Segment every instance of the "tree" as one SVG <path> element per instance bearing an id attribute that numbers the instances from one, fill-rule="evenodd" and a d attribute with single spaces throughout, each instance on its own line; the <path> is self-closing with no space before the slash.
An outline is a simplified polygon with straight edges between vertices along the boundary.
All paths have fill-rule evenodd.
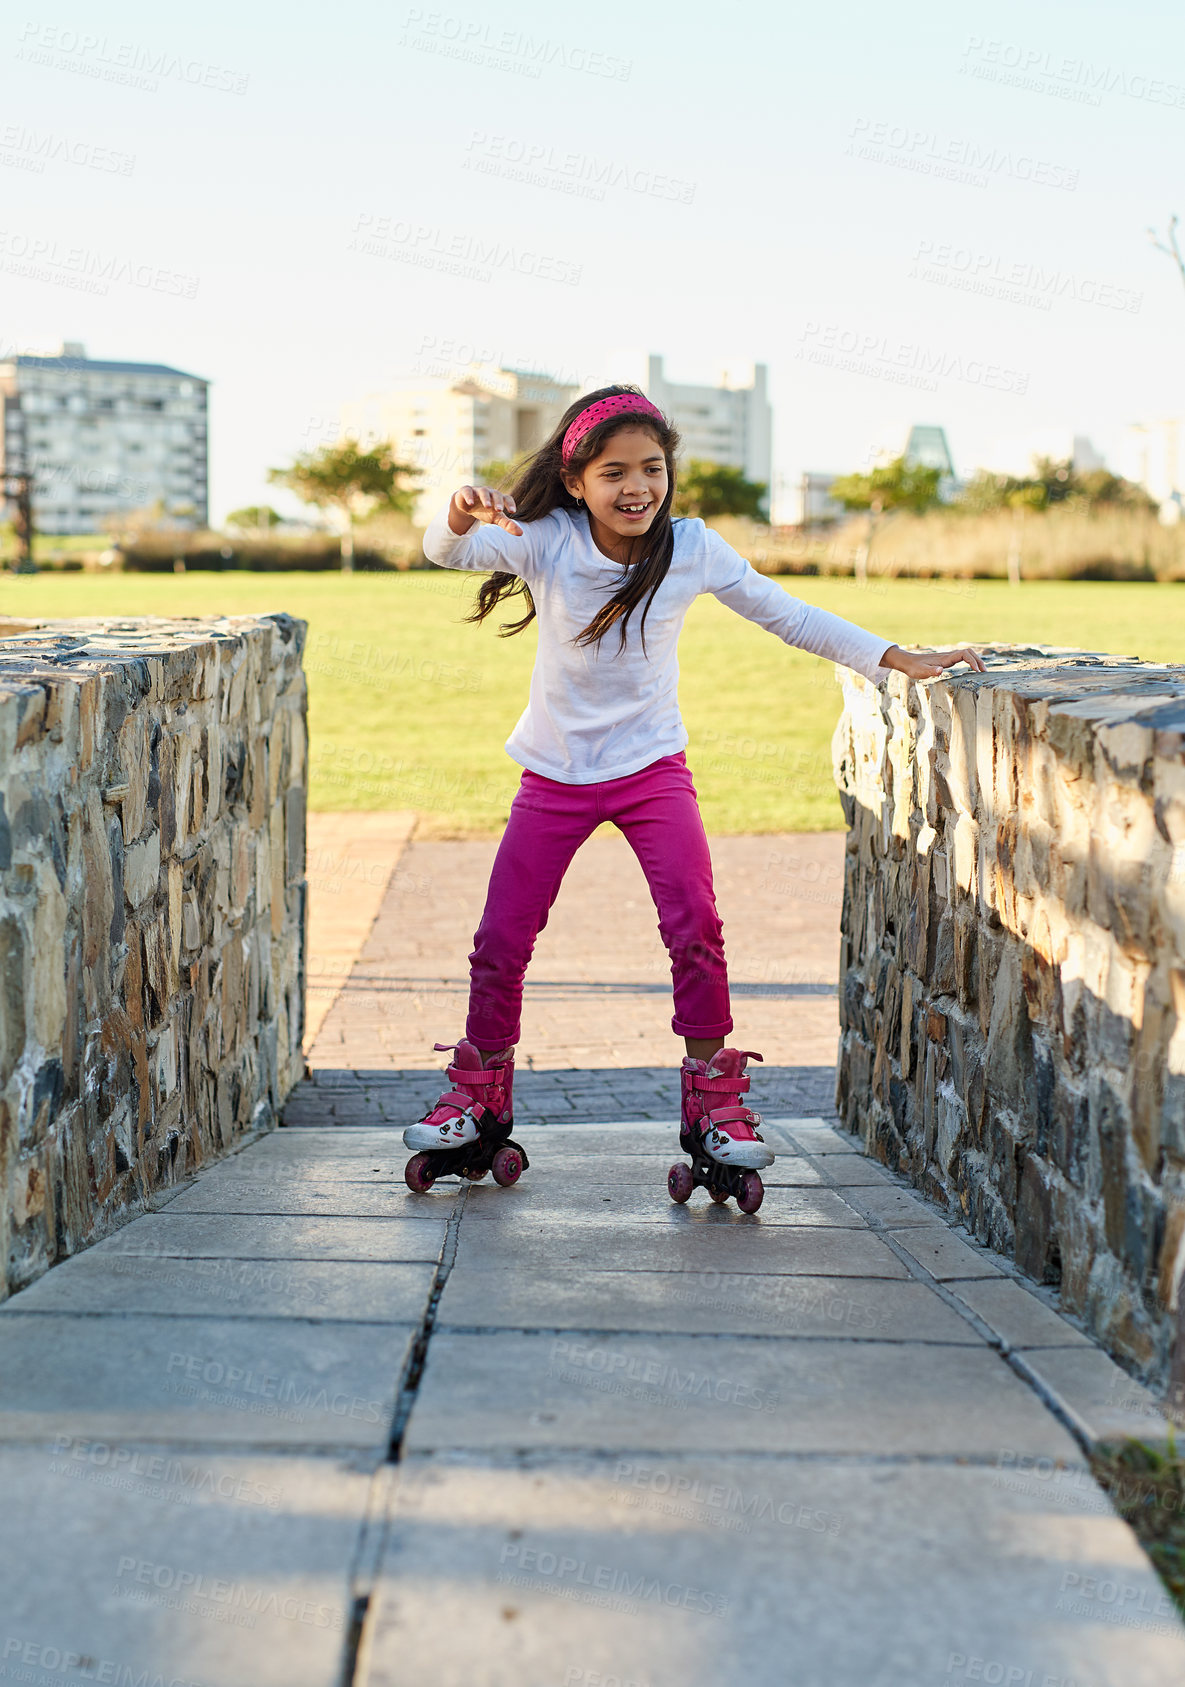
<path id="1" fill-rule="evenodd" d="M 1174 213 L 1168 225 L 1168 235 L 1163 241 L 1152 228 L 1147 231 L 1154 247 L 1172 259 L 1183 282 L 1185 282 L 1185 259 L 1180 248 L 1177 233 L 1180 218 Z"/>
<path id="2" fill-rule="evenodd" d="M 739 516 L 761 521 L 768 519 L 763 506 L 768 484 L 747 480 L 740 469 L 700 459 L 689 459 L 679 470 L 674 509 L 677 515 L 708 519 L 719 516 Z"/>
<path id="3" fill-rule="evenodd" d="M 1078 473 L 1071 459 L 1062 460 L 1034 457 L 1031 475 L 1021 477 L 979 470 L 957 501 L 957 507 L 971 514 L 983 514 L 1009 508 L 1043 511 L 1058 503 L 1089 510 L 1118 507 L 1152 513 L 1158 506 L 1143 488 L 1103 468 Z"/>
<path id="4" fill-rule="evenodd" d="M 282 517 L 270 506 L 251 505 L 230 512 L 226 518 L 225 525 L 229 528 L 244 532 L 261 532 L 275 527 L 281 523 Z"/>
<path id="5" fill-rule="evenodd" d="M 492 459 L 475 466 L 475 474 L 480 484 L 498 488 L 508 486 L 530 453 L 523 451 L 508 459 Z"/>
<path id="6" fill-rule="evenodd" d="M 829 496 L 851 510 L 868 510 L 874 515 L 902 509 L 922 513 L 939 502 L 938 488 L 941 470 L 908 464 L 903 455 L 864 474 L 857 473 L 837 478 L 829 489 Z"/>
<path id="7" fill-rule="evenodd" d="M 905 456 L 901 455 L 867 473 L 856 473 L 836 478 L 829 489 L 829 496 L 851 510 L 868 510 L 869 516 L 865 539 L 856 552 L 854 570 L 857 580 L 865 580 L 878 519 L 883 513 L 906 510 L 919 514 L 939 503 L 938 489 L 941 470 L 907 463 Z"/>
<path id="8" fill-rule="evenodd" d="M 342 571 L 353 571 L 354 527 L 356 520 L 382 509 L 410 516 L 416 489 L 408 483 L 419 477 L 419 469 L 396 460 L 390 442 L 379 442 L 365 450 L 356 439 L 348 438 L 297 456 L 288 468 L 268 470 L 268 482 L 286 487 L 314 508 L 334 510 L 342 524 L 341 555 Z"/>

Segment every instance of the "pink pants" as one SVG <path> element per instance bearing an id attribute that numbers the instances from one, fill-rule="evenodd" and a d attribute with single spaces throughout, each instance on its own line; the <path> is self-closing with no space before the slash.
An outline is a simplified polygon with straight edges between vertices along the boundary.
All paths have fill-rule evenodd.
<path id="1" fill-rule="evenodd" d="M 621 829 L 641 864 L 659 915 L 659 929 L 671 959 L 675 1012 L 671 1025 L 678 1036 L 697 1038 L 725 1037 L 732 1029 L 721 923 L 716 907 L 708 846 L 686 757 L 681 753 L 660 759 L 634 774 L 597 784 L 570 786 L 525 770 L 493 867 L 484 911 L 471 956 L 471 992 L 466 1037 L 482 1050 L 495 1051 L 519 1041 L 523 979 L 539 931 L 543 929 L 572 856 L 602 821 L 611 821 Z M 619 920 L 613 883 L 604 885 L 605 921 Z"/>

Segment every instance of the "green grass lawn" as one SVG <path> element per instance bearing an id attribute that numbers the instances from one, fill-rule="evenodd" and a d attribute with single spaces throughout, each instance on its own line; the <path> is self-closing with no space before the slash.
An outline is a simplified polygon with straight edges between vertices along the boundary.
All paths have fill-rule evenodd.
<path id="1" fill-rule="evenodd" d="M 429 834 L 454 836 L 500 830 L 519 776 L 502 746 L 525 702 L 534 648 L 533 632 L 507 641 L 460 619 L 475 589 L 472 577 L 436 571 L 399 574 L 251 574 L 7 576 L 0 588 L 0 614 L 31 616 L 246 613 L 283 610 L 308 620 L 312 807 L 322 809 L 417 809 Z M 693 606 L 681 643 L 682 707 L 691 737 L 689 752 L 709 831 L 717 834 L 829 829 L 843 824 L 831 776 L 829 743 L 841 702 L 831 664 L 790 649 L 708 597 Z M 799 596 L 901 643 L 1028 641 L 1090 648 L 1160 660 L 1180 660 L 1185 649 L 1185 586 L 1154 584 L 938 582 L 792 578 L 778 581 Z"/>

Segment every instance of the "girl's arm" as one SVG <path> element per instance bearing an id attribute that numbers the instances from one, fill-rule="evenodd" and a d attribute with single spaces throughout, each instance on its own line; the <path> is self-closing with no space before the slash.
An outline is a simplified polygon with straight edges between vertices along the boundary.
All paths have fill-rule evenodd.
<path id="1" fill-rule="evenodd" d="M 462 486 L 453 496 L 448 505 L 435 516 L 424 535 L 423 550 L 429 560 L 443 567 L 484 572 L 501 570 L 529 580 L 536 570 L 539 522 L 521 526 L 513 517 L 514 501 L 511 496 L 487 487 Z"/>
<path id="2" fill-rule="evenodd" d="M 771 631 L 786 643 L 848 666 L 873 681 L 882 679 L 894 667 L 916 679 L 934 677 L 958 661 L 966 661 L 977 671 L 984 671 L 981 659 L 968 648 L 950 652 L 907 652 L 843 618 L 804 603 L 786 592 L 772 578 L 761 575 L 719 535 L 705 528 L 706 554 L 705 589 L 742 615 Z"/>

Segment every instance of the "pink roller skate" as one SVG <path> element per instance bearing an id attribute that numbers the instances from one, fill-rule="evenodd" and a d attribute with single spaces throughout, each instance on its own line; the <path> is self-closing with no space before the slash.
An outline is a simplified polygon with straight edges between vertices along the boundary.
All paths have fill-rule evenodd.
<path id="1" fill-rule="evenodd" d="M 765 1192 L 758 1171 L 769 1166 L 776 1157 L 759 1134 L 760 1115 L 742 1104 L 740 1098 L 751 1086 L 744 1068 L 748 1059 L 762 1060 L 761 1054 L 725 1047 L 707 1062 L 685 1056 L 682 1065 L 682 1099 L 681 1146 L 693 1161 L 691 1167 L 679 1162 L 670 1168 L 667 1186 L 672 1199 L 681 1204 L 688 1200 L 694 1188 L 703 1184 L 718 1205 L 733 1197 L 742 1211 L 753 1214 L 760 1206 Z"/>
<path id="2" fill-rule="evenodd" d="M 404 1144 L 416 1151 L 405 1167 L 405 1182 L 414 1193 L 424 1193 L 442 1176 L 455 1174 L 477 1182 L 491 1171 L 496 1183 L 505 1186 L 515 1183 L 529 1163 L 525 1150 L 511 1140 L 512 1116 L 513 1049 L 504 1050 L 484 1066 L 480 1051 L 464 1038 L 456 1045 L 435 1044 L 436 1050 L 454 1049 L 455 1059 L 446 1070 L 453 1087 L 445 1091 L 423 1119 L 404 1130 Z"/>

